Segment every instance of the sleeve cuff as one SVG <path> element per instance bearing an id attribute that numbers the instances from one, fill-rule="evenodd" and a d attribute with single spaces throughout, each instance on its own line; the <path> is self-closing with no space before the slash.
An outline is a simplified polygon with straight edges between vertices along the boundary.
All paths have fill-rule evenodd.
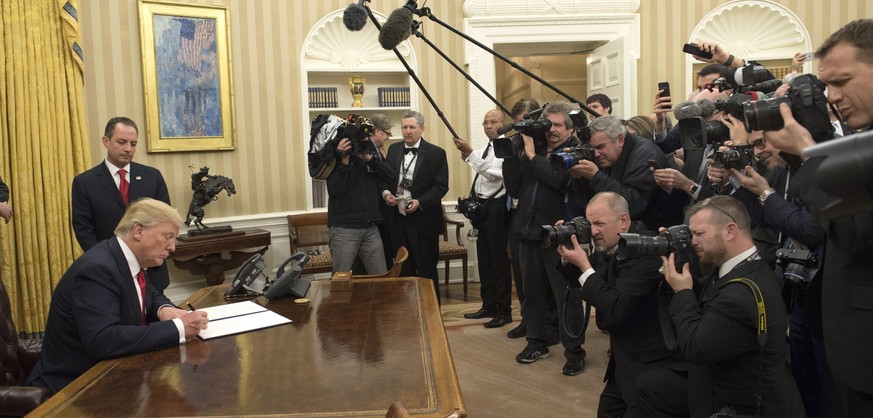
<path id="1" fill-rule="evenodd" d="M 184 326 L 180 318 L 174 318 L 172 321 L 175 325 L 179 334 L 179 344 L 184 344 L 186 341 L 184 329 Z"/>
<path id="2" fill-rule="evenodd" d="M 591 275 L 595 273 L 595 271 L 593 268 L 589 268 L 582 273 L 578 280 L 581 286 L 584 286 L 585 282 Z"/>

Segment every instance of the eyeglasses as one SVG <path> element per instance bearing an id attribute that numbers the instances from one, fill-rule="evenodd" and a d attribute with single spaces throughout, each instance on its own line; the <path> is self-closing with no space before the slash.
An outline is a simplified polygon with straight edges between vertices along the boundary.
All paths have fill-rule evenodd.
<path id="1" fill-rule="evenodd" d="M 765 149 L 766 145 L 765 137 L 764 139 L 763 137 L 755 140 L 751 143 L 752 146 L 757 149 L 761 150 Z"/>
<path id="2" fill-rule="evenodd" d="M 721 207 L 715 202 L 710 198 L 705 198 L 701 203 L 701 207 L 705 207 L 711 204 L 713 206 L 716 208 L 725 215 L 730 218 L 733 223 L 737 224 L 737 222 L 735 218 L 729 213 Z"/>
<path id="3" fill-rule="evenodd" d="M 502 123 L 501 121 L 495 120 L 487 120 L 482 122 L 482 126 L 485 127 L 492 125 L 501 125 Z"/>
<path id="4" fill-rule="evenodd" d="M 385 134 L 389 137 L 393 136 L 392 135 L 390 131 L 382 130 L 384 129 L 378 129 L 377 127 L 377 129 Z"/>

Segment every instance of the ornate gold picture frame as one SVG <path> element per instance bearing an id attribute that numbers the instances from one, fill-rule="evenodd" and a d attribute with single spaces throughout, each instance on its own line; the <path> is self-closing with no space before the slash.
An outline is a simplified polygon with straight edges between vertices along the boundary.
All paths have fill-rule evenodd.
<path id="1" fill-rule="evenodd" d="M 235 136 L 229 31 L 229 14 L 226 6 L 182 4 L 156 0 L 138 0 L 141 38 L 143 78 L 146 124 L 145 134 L 149 152 L 166 152 L 220 150 L 234 150 Z"/>

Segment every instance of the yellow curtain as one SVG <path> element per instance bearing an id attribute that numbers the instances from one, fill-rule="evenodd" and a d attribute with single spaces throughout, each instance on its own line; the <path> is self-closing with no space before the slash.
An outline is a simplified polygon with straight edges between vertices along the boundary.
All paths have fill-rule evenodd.
<path id="1" fill-rule="evenodd" d="M 0 173 L 10 189 L 10 204 L 15 212 L 10 224 L 0 226 L 0 241 L 2 245 L 2 279 L 7 287 L 12 304 L 12 315 L 19 332 L 29 334 L 44 331 L 53 288 L 72 261 L 81 254 L 71 229 L 70 188 L 74 176 L 90 166 L 84 103 L 84 88 L 81 43 L 77 12 L 79 0 L 0 0 L 0 43 L 3 49 L 0 58 L 0 145 Z"/>

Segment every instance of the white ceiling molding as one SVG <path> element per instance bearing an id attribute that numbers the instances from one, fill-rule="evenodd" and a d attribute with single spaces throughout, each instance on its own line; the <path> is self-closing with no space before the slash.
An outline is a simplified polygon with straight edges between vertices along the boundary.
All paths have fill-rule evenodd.
<path id="1" fill-rule="evenodd" d="M 355 32 L 348 30 L 342 22 L 343 10 L 339 10 L 324 17 L 313 26 L 304 42 L 303 49 L 305 66 L 309 71 L 326 70 L 354 70 L 364 68 L 371 71 L 404 70 L 393 51 L 383 49 L 378 42 L 379 32 L 369 19 L 362 30 Z M 406 61 L 413 61 L 411 44 L 408 39 L 398 45 L 397 49 Z M 387 20 L 385 16 L 373 10 L 374 16 L 381 22 Z"/>
<path id="2" fill-rule="evenodd" d="M 639 8 L 640 0 L 464 0 L 464 12 L 466 17 L 523 16 L 535 15 L 539 17 L 551 15 L 594 14 L 609 13 L 635 13 Z"/>

